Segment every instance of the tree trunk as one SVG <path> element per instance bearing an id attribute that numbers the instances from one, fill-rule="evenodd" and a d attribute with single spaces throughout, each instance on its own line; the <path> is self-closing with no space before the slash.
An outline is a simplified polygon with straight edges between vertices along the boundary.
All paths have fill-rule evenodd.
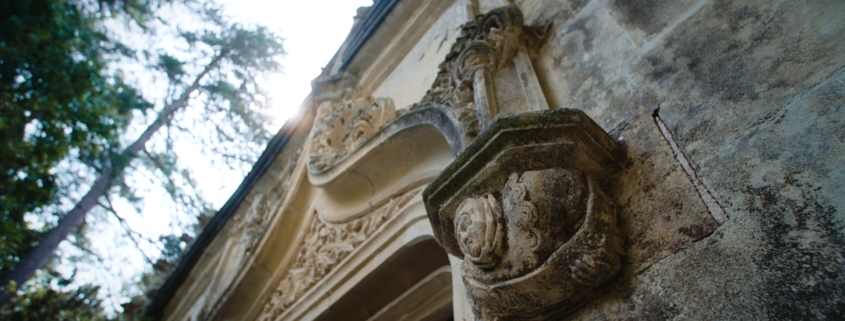
<path id="1" fill-rule="evenodd" d="M 16 294 L 15 291 L 9 291 L 9 285 L 13 282 L 18 289 L 41 268 L 55 252 L 61 242 L 83 222 L 88 212 L 98 204 L 98 199 L 107 192 L 114 178 L 114 168 L 108 164 L 89 190 L 70 212 L 60 220 L 57 226 L 46 233 L 35 248 L 24 256 L 20 263 L 15 266 L 14 270 L 9 272 L 0 285 L 0 308 L 6 306 Z M 147 127 L 145 131 L 130 145 L 122 152 L 128 158 L 133 158 L 176 111 L 187 105 L 191 95 L 199 88 L 200 82 L 211 71 L 217 67 L 222 59 L 228 55 L 229 50 L 222 50 L 195 79 L 193 83 L 189 86 L 177 100 L 164 107 L 155 121 Z"/>

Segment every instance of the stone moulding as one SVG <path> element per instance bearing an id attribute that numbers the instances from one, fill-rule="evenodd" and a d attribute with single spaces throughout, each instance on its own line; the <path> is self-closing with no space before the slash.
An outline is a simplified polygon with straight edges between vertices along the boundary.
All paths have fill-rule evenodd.
<path id="1" fill-rule="evenodd" d="M 265 233 L 269 223 L 282 206 L 287 196 L 296 166 L 302 151 L 301 147 L 290 157 L 282 170 L 275 176 L 277 180 L 266 192 L 256 194 L 252 200 L 250 206 L 245 213 L 234 218 L 234 225 L 229 231 L 229 236 L 237 239 L 240 244 L 244 249 L 245 253 L 252 254 L 253 250 Z"/>
<path id="2" fill-rule="evenodd" d="M 617 143 L 581 111 L 569 109 L 556 109 L 547 111 L 500 115 L 426 188 L 423 194 L 427 212 L 437 240 L 449 253 L 463 259 L 461 271 L 470 304 L 477 318 L 485 320 L 543 320 L 562 316 L 590 297 L 602 286 L 617 275 L 621 267 L 622 242 L 616 224 L 616 208 L 602 189 L 613 180 L 622 156 Z"/>
<path id="3" fill-rule="evenodd" d="M 335 181 L 340 175 L 357 166 L 368 153 L 372 153 L 384 148 L 384 142 L 397 137 L 402 133 L 412 129 L 424 126 L 432 127 L 444 137 L 452 154 L 455 155 L 463 149 L 465 144 L 460 138 L 460 128 L 443 109 L 437 106 L 426 106 L 426 107 L 404 112 L 383 125 L 371 136 L 365 138 L 363 143 L 354 148 L 344 151 L 342 156 L 329 156 L 327 166 L 311 166 L 313 159 L 309 158 L 308 170 L 309 180 L 314 186 L 323 186 Z"/>
<path id="4" fill-rule="evenodd" d="M 216 271 L 208 281 L 210 285 L 207 290 L 207 295 L 198 314 L 199 319 L 205 320 L 212 319 L 240 281 L 243 276 L 242 272 L 247 269 L 252 260 L 259 242 L 265 235 L 272 219 L 281 211 L 288 196 L 302 149 L 300 148 L 290 156 L 281 171 L 275 174 L 268 174 L 275 178 L 275 182 L 263 192 L 253 196 L 246 211 L 237 214 L 232 219 L 232 225 L 229 229 L 228 236 L 230 240 L 226 246 L 228 250 L 219 260 L 219 266 Z"/>
<path id="5" fill-rule="evenodd" d="M 315 214 L 305 234 L 304 239 L 292 264 L 279 284 L 265 304 L 263 309 L 257 320 L 262 321 L 272 321 L 277 319 L 309 290 L 326 276 L 352 252 L 371 237 L 383 224 L 391 218 L 418 193 L 419 189 L 415 189 L 394 197 L 385 204 L 366 216 L 341 224 L 334 224 L 322 220 Z"/>
<path id="6" fill-rule="evenodd" d="M 362 88 L 347 89 L 341 96 L 326 94 L 332 100 L 321 102 L 308 149 L 309 153 L 307 167 L 312 183 L 320 186 L 331 180 L 372 148 L 378 148 L 378 143 L 386 140 L 405 130 L 420 126 L 431 126 L 437 129 L 447 141 L 453 154 L 457 154 L 467 144 L 462 138 L 461 127 L 444 106 L 431 104 L 410 110 L 397 112 L 391 99 L 387 98 L 372 98 Z M 337 166 L 344 162 L 347 166 Z M 323 85 L 330 88 L 331 83 Z"/>

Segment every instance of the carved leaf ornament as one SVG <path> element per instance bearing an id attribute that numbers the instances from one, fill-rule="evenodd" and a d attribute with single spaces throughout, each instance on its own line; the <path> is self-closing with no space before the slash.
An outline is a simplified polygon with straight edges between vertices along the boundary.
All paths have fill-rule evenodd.
<path id="1" fill-rule="evenodd" d="M 580 287 L 597 287 L 613 277 L 621 268 L 621 240 L 616 229 L 616 220 L 612 205 L 591 179 L 581 180 L 577 171 L 554 168 L 511 175 L 501 192 L 504 211 L 495 216 L 499 201 L 491 194 L 478 198 L 467 198 L 459 208 L 455 224 L 456 233 L 465 261 L 462 265 L 462 274 L 471 304 L 476 314 L 484 319 L 545 319 L 546 308 L 572 299 Z M 574 190 L 585 191 L 574 198 L 566 194 Z M 556 188 L 559 182 L 579 185 Z M 507 233 L 501 233 L 502 225 L 507 226 Z M 548 289 L 553 283 L 557 288 Z"/>
<path id="2" fill-rule="evenodd" d="M 211 319 L 214 315 L 215 309 L 219 308 L 219 301 L 226 299 L 226 293 L 232 285 L 238 271 L 243 271 L 243 266 L 248 262 L 247 257 L 254 253 L 255 247 L 267 231 L 267 227 L 275 214 L 278 213 L 288 193 L 294 170 L 301 154 L 301 148 L 292 155 L 279 173 L 272 176 L 277 180 L 262 193 L 253 196 L 249 207 L 246 211 L 237 214 L 232 219 L 234 224 L 229 229 L 228 236 L 232 243 L 227 246 L 226 253 L 219 261 L 221 265 L 209 280 L 205 298 L 202 300 L 201 307 L 197 313 L 197 319 L 204 320 Z"/>
<path id="3" fill-rule="evenodd" d="M 547 27 L 523 26 L 523 15 L 516 6 L 512 5 L 493 10 L 461 26 L 461 33 L 440 65 L 434 82 L 424 97 L 407 111 L 398 116 L 392 100 L 388 98 L 374 98 L 363 88 L 354 87 L 354 76 L 340 77 L 331 76 L 317 82 L 328 101 L 321 101 L 312 132 L 308 166 L 310 174 L 320 174 L 326 172 L 362 146 L 389 122 L 412 126 L 424 122 L 431 122 L 448 133 L 449 138 L 454 152 L 459 151 L 476 137 L 496 115 L 500 114 L 499 103 L 506 104 L 510 113 L 513 108 L 531 110 L 548 109 L 545 98 L 531 97 L 502 97 L 503 101 L 496 95 L 497 89 L 509 87 L 508 93 L 520 92 L 526 96 L 530 96 L 541 90 L 528 57 L 544 40 Z M 427 109 L 436 109 L 448 119 L 441 119 L 426 112 Z M 499 73 L 522 75 L 504 80 Z"/>
<path id="4" fill-rule="evenodd" d="M 620 158 L 616 142 L 582 112 L 575 110 L 550 110 L 534 73 L 528 49 L 539 47 L 546 27 L 524 27 L 522 15 L 516 6 L 511 5 L 493 10 L 462 26 L 461 34 L 442 63 L 433 85 L 420 102 L 411 107 L 408 119 L 416 111 L 436 110 L 446 117 L 461 143 L 456 157 L 424 191 L 426 208 L 438 241 L 451 254 L 464 259 L 460 270 L 475 317 L 485 320 L 544 320 L 561 316 L 616 276 L 621 268 L 621 241 L 616 225 L 615 206 L 602 190 L 616 170 Z M 312 221 L 302 245 L 289 270 L 265 306 L 259 320 L 276 320 L 372 234 L 409 196 L 404 194 L 372 214 L 344 224 L 331 224 L 316 218 Z M 327 171 L 365 143 L 396 115 L 392 100 L 385 98 L 374 99 L 361 88 L 351 88 L 336 100 L 321 103 L 310 140 L 308 169 L 312 174 Z"/>
<path id="5" fill-rule="evenodd" d="M 286 195 L 298 160 L 303 150 L 299 149 L 288 160 L 281 172 L 275 176 L 277 180 L 275 184 L 263 193 L 258 194 L 253 198 L 252 203 L 245 213 L 234 218 L 234 225 L 229 231 L 230 236 L 236 237 L 240 233 L 240 238 L 239 243 L 243 246 L 246 253 L 251 253 L 253 249 L 266 231 L 267 226 L 273 215 L 279 210 Z"/>
<path id="6" fill-rule="evenodd" d="M 274 321 L 318 282 L 331 272 L 335 267 L 364 242 L 412 198 L 417 194 L 419 190 L 414 190 L 393 198 L 384 205 L 367 215 L 345 223 L 337 224 L 325 222 L 316 215 L 312 221 L 297 255 L 291 267 L 265 305 L 261 314 L 256 320 L 263 321 Z"/>
<path id="7" fill-rule="evenodd" d="M 308 165 L 309 171 L 320 172 L 332 167 L 345 157 L 358 148 L 376 133 L 378 129 L 396 115 L 395 107 L 393 101 L 388 98 L 373 98 L 361 88 L 347 89 L 340 100 L 328 101 L 321 103 L 312 133 Z"/>
<path id="8" fill-rule="evenodd" d="M 465 138 L 468 142 L 477 136 L 481 128 L 480 119 L 488 121 L 497 114 L 495 99 L 480 91 L 476 86 L 485 82 L 479 80 L 483 77 L 490 81 L 493 74 L 503 68 L 513 60 L 520 48 L 532 48 L 542 41 L 544 28 L 524 27 L 522 14 L 516 6 L 511 5 L 493 10 L 463 25 L 459 36 L 444 60 L 439 66 L 439 70 L 433 85 L 420 102 L 411 107 L 418 108 L 434 104 L 446 107 L 460 123 Z"/>
<path id="9" fill-rule="evenodd" d="M 616 224 L 616 210 L 613 201 L 602 190 L 613 179 L 621 156 L 616 142 L 581 111 L 565 109 L 543 111 L 501 115 L 468 146 L 425 190 L 423 196 L 437 241 L 451 254 L 464 259 L 460 269 L 468 300 L 476 317 L 482 320 L 542 320 L 559 319 L 592 295 L 621 271 L 622 240 Z"/>

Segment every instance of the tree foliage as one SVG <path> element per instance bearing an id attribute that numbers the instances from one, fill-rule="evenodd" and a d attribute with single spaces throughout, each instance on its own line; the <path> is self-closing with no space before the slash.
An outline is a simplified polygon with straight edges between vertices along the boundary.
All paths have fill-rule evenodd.
<path id="1" fill-rule="evenodd" d="M 99 287 L 94 285 L 85 285 L 74 288 L 67 287 L 71 280 L 63 278 L 51 269 L 47 268 L 44 275 L 38 277 L 23 289 L 23 294 L 19 295 L 11 304 L 0 309 L 0 319 L 10 321 L 40 321 L 44 320 L 71 321 L 103 321 L 108 320 L 101 305 L 102 301 L 99 297 Z"/>
<path id="2" fill-rule="evenodd" d="M 57 0 L 0 0 L 0 138 L 0 224 L 0 275 L 5 274 L 21 253 L 26 253 L 34 244 L 40 233 L 29 228 L 24 221 L 24 215 L 55 201 L 59 189 L 55 167 L 74 149 L 81 161 L 93 164 L 108 153 L 133 110 L 143 111 L 152 107 L 134 88 L 123 83 L 121 79 L 104 72 L 106 62 L 103 56 L 117 47 L 106 36 L 97 30 L 94 18 L 77 3 Z"/>
<path id="3" fill-rule="evenodd" d="M 100 221 L 115 220 L 146 257 L 142 243 L 160 247 L 159 261 L 148 257 L 147 262 L 175 262 L 187 241 L 170 236 L 157 239 L 134 232 L 115 207 L 115 202 L 129 203 L 142 213 L 145 191 L 156 185 L 172 198 L 178 212 L 204 217 L 214 210 L 199 190 L 192 169 L 182 160 L 184 141 L 198 147 L 208 159 L 233 168 L 244 169 L 253 162 L 270 135 L 265 114 L 269 98 L 260 86 L 263 76 L 281 69 L 278 59 L 284 52 L 280 38 L 265 28 L 230 23 L 217 6 L 207 1 L 189 1 L 182 3 L 129 0 L 66 1 L 56 0 L 0 0 L 0 131 L 3 143 L 0 154 L 0 273 L 1 278 L 0 305 L 52 257 L 61 242 L 71 237 L 82 251 L 93 253 L 86 245 L 80 245 L 89 211 Z M 46 285 L 36 291 L 24 291 L 16 302 L 17 307 L 35 307 L 24 302 L 48 303 L 69 308 L 74 304 L 89 304 L 96 295 L 96 287 L 77 287 L 81 292 L 63 292 Z M 185 27 L 163 18 L 166 12 L 183 12 L 196 27 Z M 121 33 L 109 33 L 108 22 L 119 16 L 128 28 Z M 27 215 L 40 217 L 42 226 L 35 228 L 24 219 Z"/>

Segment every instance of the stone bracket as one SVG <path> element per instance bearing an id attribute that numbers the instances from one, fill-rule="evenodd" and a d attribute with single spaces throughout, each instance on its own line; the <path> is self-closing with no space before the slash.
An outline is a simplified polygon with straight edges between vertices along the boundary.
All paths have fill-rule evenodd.
<path id="1" fill-rule="evenodd" d="M 583 112 L 571 109 L 550 110 L 499 115 L 426 189 L 423 194 L 429 218 L 437 240 L 449 253 L 464 260 L 461 271 L 469 300 L 477 317 L 485 320 L 544 319 L 565 313 L 593 293 L 594 289 L 610 280 L 619 272 L 621 265 L 622 245 L 616 225 L 616 209 L 603 190 L 612 179 L 622 158 L 620 149 L 616 142 Z"/>

